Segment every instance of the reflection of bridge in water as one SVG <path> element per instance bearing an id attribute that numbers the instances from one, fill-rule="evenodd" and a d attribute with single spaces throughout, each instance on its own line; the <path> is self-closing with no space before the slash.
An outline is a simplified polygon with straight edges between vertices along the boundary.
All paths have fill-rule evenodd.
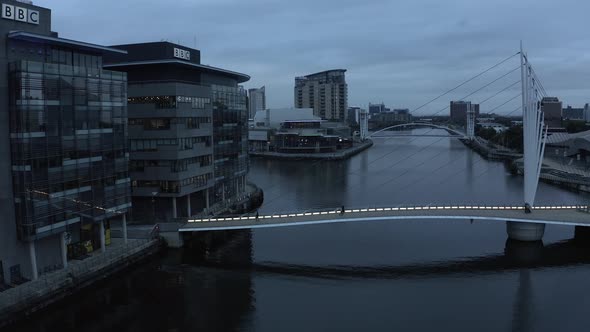
<path id="1" fill-rule="evenodd" d="M 504 253 L 470 258 L 428 263 L 420 263 L 404 265 L 364 266 L 353 265 L 321 266 L 271 262 L 253 263 L 241 266 L 258 272 L 283 274 L 295 276 L 330 279 L 358 278 L 363 279 L 431 278 L 438 278 L 442 276 L 457 274 L 491 274 L 500 272 L 517 271 L 522 269 L 553 268 L 565 267 L 580 264 L 590 264 L 590 248 L 582 246 L 576 239 L 571 239 L 545 246 L 540 242 L 526 242 L 507 240 Z"/>
<path id="2" fill-rule="evenodd" d="M 420 280 L 454 278 L 461 280 L 482 276 L 487 277 L 498 276 L 505 281 L 501 287 L 510 287 L 513 293 L 511 326 L 513 331 L 533 331 L 536 326 L 535 311 L 532 306 L 536 303 L 534 286 L 537 274 L 557 269 L 590 264 L 590 249 L 588 245 L 588 234 L 576 234 L 576 238 L 545 245 L 541 242 L 526 242 L 507 240 L 503 252 L 474 257 L 459 258 L 447 260 L 393 265 L 312 265 L 287 262 L 264 261 L 258 262 L 253 258 L 244 257 L 236 262 L 235 254 L 241 252 L 253 253 L 251 232 L 246 230 L 235 232 L 209 232 L 207 236 L 220 236 L 224 233 L 235 235 L 235 239 L 230 241 L 229 250 L 223 246 L 217 249 L 213 247 L 206 250 L 191 250 L 192 261 L 186 263 L 232 272 L 249 272 L 253 275 L 275 275 L 281 277 L 344 281 L 349 280 L 357 281 L 390 280 L 394 283 L 398 280 Z M 200 253 L 204 256 L 200 259 L 195 257 Z"/>

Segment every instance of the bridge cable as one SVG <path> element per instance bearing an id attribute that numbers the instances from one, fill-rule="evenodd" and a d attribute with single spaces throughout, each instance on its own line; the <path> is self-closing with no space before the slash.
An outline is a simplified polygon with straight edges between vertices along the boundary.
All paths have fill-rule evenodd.
<path id="1" fill-rule="evenodd" d="M 414 169 L 410 169 L 405 172 L 394 177 L 386 182 L 382 183 L 378 186 L 373 188 L 373 190 L 384 186 L 401 177 Z M 413 187 L 416 184 L 426 179 L 426 177 L 422 177 L 422 178 L 412 182 L 403 187 L 397 190 L 402 191 L 409 187 Z M 445 167 L 457 161 L 458 160 L 452 160 L 433 170 L 429 171 L 429 174 L 436 172 Z M 437 186 L 467 169 L 467 166 L 450 176 L 447 176 L 445 180 L 436 185 Z M 428 159 L 417 165 L 420 166 L 446 152 L 448 152 L 443 150 L 439 153 L 431 158 Z M 483 157 L 470 165 L 471 167 L 481 161 L 486 160 Z M 505 115 L 508 116 L 520 109 L 519 106 L 518 108 Z M 441 140 L 437 140 L 437 141 L 427 146 L 428 147 Z"/>
<path id="2" fill-rule="evenodd" d="M 397 149 L 393 149 L 393 150 L 380 156 L 369 162 L 366 166 L 371 164 L 386 157 L 391 154 L 397 151 Z M 269 206 L 283 195 L 279 195 L 274 197 L 270 200 L 266 201 L 264 205 Z M 428 146 L 421 149 L 410 155 L 405 157 L 404 159 L 409 159 L 423 150 L 428 147 Z M 360 175 L 356 172 L 359 170 L 354 170 L 345 175 Z M 520 81 L 518 81 L 506 87 L 501 90 L 503 92 Z M 497 93 L 479 104 L 483 104 L 485 102 L 498 95 L 500 93 Z M 403 159 L 387 167 L 392 167 L 404 161 Z M 429 145 L 430 146 L 446 138 L 442 137 Z M 408 144 L 417 139 L 422 137 L 417 137 L 407 142 Z M 426 133 L 430 132 L 439 128 L 433 128 L 426 132 Z M 447 106 L 443 109 L 438 111 L 437 113 L 441 112 L 448 108 Z M 509 73 L 514 72 L 515 68 L 509 72 Z M 504 77 L 508 74 L 504 74 L 500 78 Z M 480 87 L 475 91 L 480 91 L 481 89 Z M 471 93 L 467 96 L 473 95 L 475 93 Z M 495 82 L 499 80 L 497 79 L 492 81 Z M 487 84 L 483 86 L 488 86 L 491 84 Z M 391 139 L 390 137 L 385 140 Z M 315 162 L 314 164 L 311 166 L 315 166 Z M 272 186 L 272 188 L 276 186 Z"/>
<path id="3" fill-rule="evenodd" d="M 413 112 L 427 105 L 462 86 L 478 77 L 479 77 L 493 69 L 504 63 L 515 56 L 519 54 L 518 52 L 499 62 L 467 80 L 453 88 L 422 105 L 412 111 Z M 463 99 L 468 97 L 488 86 L 518 69 L 521 66 L 515 68 L 495 79 L 491 82 L 479 88 L 475 91 L 462 98 Z M 396 148 L 388 153 L 382 155 L 369 162 L 366 166 L 367 166 L 377 161 L 382 159 L 396 151 Z M 283 195 L 278 195 L 269 201 L 265 202 L 264 206 L 268 206 Z M 309 168 L 314 167 L 319 163 L 323 162 L 325 160 L 320 160 L 310 165 L 309 164 Z M 435 115 L 447 109 L 448 106 L 434 113 Z M 275 185 L 268 188 L 263 188 L 266 190 L 272 189 L 279 185 Z M 407 142 L 408 144 L 421 137 L 417 137 Z M 356 174 L 356 171 L 352 171 L 346 175 L 352 175 Z M 439 128 L 433 128 L 426 132 L 427 133 Z M 443 137 L 436 142 L 446 138 Z M 391 138 L 387 138 L 386 141 L 390 139 Z M 405 158 L 412 158 L 409 156 Z M 513 83 L 513 85 L 517 83 Z M 488 100 L 492 98 L 488 98 Z"/>
<path id="4" fill-rule="evenodd" d="M 516 56 L 520 54 L 520 52 L 517 52 L 483 71 L 452 88 L 423 104 L 416 108 L 412 110 L 412 113 L 437 100 L 453 91 L 475 79 L 479 77 L 497 67 Z"/>
<path id="5" fill-rule="evenodd" d="M 446 182 L 457 175 L 464 172 L 468 167 L 464 167 L 457 172 L 456 172 L 451 175 L 445 176 L 444 180 L 436 184 L 436 186 L 441 185 L 441 184 Z M 458 160 L 451 160 L 451 161 L 434 170 L 430 171 L 431 174 L 453 163 Z M 473 167 L 475 165 L 482 161 L 487 160 L 483 157 L 481 157 L 481 158 L 470 164 L 469 167 Z M 521 109 L 521 106 L 517 107 L 517 108 L 510 112 L 505 115 L 507 117 L 514 113 L 515 112 Z M 424 178 L 414 182 L 417 183 L 427 178 Z M 408 186 L 405 187 L 400 190 L 405 190 Z M 478 175 L 479 176 L 485 174 L 485 172 Z M 486 172 L 490 170 L 488 168 L 488 170 Z M 463 159 L 458 159 L 461 160 Z"/>
<path id="6" fill-rule="evenodd" d="M 491 99 L 499 94 L 500 93 L 497 93 L 492 96 L 479 103 L 479 105 L 480 105 Z M 451 105 L 447 106 L 446 106 L 433 114 L 434 115 L 435 115 L 449 108 L 450 106 Z M 507 90 L 507 89 L 516 84 L 521 81 L 520 80 L 516 82 L 501 90 L 500 92 Z M 391 152 L 382 156 L 381 157 L 374 160 L 371 162 L 377 161 L 385 157 L 391 153 L 395 152 L 396 151 L 391 151 Z M 424 133 L 425 134 L 426 134 L 434 130 L 438 129 L 440 128 L 433 128 Z M 471 93 L 466 96 L 460 99 L 464 99 L 474 94 L 475 93 Z M 408 144 L 412 142 L 414 140 L 409 140 Z M 481 87 L 480 89 L 476 89 L 476 91 L 481 91 Z M 504 77 L 507 75 L 503 75 L 500 77 Z M 509 73 L 514 71 L 515 70 L 511 70 Z M 489 84 L 484 85 L 489 87 Z M 497 81 L 497 79 L 493 81 Z"/>
<path id="7" fill-rule="evenodd" d="M 425 164 L 425 163 L 434 159 L 443 153 L 448 151 L 442 151 L 434 156 L 430 158 L 400 174 L 372 189 L 374 189 L 382 187 L 403 176 L 416 167 Z M 388 167 L 392 167 L 410 158 L 424 150 L 429 147 L 446 138 L 443 137 L 424 147 L 412 154 L 403 159 L 401 159 L 397 162 Z M 507 117 L 520 109 L 519 107 L 506 115 Z M 401 189 L 403 190 L 408 186 L 423 180 L 419 180 L 412 183 L 407 186 Z M 446 163 L 443 167 L 453 162 L 453 161 Z"/>

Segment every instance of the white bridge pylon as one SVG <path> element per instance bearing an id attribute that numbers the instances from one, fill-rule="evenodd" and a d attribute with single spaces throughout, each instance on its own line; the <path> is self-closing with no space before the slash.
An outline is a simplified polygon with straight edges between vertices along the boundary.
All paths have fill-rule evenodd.
<path id="1" fill-rule="evenodd" d="M 426 127 L 445 130 L 450 133 L 449 137 L 453 137 L 464 138 L 466 137 L 465 133 L 459 131 L 448 127 L 427 123 L 423 123 L 417 122 L 415 123 L 408 123 L 396 125 L 384 128 L 374 132 L 369 135 L 369 137 L 375 137 L 384 132 L 393 129 L 407 127 Z M 422 136 L 418 134 L 417 136 Z"/>
<path id="2" fill-rule="evenodd" d="M 468 109 L 466 113 L 466 130 L 467 134 L 466 134 L 468 139 L 473 140 L 475 137 L 475 116 L 476 118 L 475 109 L 475 105 L 469 103 L 468 108 Z"/>
<path id="3" fill-rule="evenodd" d="M 523 137 L 524 159 L 524 202 L 533 208 L 539 180 L 540 173 L 542 165 L 547 132 L 547 128 L 544 122 L 544 114 L 541 108 L 541 102 L 540 83 L 536 77 L 525 53 L 523 52 L 521 43 L 520 53 L 521 65 L 522 105 L 523 115 Z"/>

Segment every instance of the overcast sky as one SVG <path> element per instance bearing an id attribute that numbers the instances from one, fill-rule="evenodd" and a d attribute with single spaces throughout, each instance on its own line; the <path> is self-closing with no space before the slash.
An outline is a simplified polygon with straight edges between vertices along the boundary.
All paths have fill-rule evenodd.
<path id="1" fill-rule="evenodd" d="M 61 1 L 35 0 L 35 4 L 52 9 L 53 28 L 60 36 L 105 45 L 166 40 L 201 49 L 202 63 L 249 74 L 252 79 L 244 84 L 246 88 L 266 86 L 268 107 L 293 107 L 294 77 L 329 69 L 344 68 L 349 88 L 349 106 L 366 106 L 370 102 L 384 102 L 388 107 L 413 109 L 518 51 L 519 40 L 523 39 L 526 51 L 548 93 L 559 97 L 566 104 L 581 106 L 590 100 L 590 2 L 581 0 L 480 1 L 476 0 L 445 1 L 437 0 L 296 0 L 292 1 L 254 0 L 209 0 L 143 1 L 135 0 Z M 420 109 L 417 113 L 433 114 L 446 106 L 451 99 L 460 99 L 518 66 L 518 58 L 514 57 L 501 66 L 443 98 Z M 516 84 L 513 89 L 509 89 L 481 105 L 482 113 L 494 109 L 499 113 L 509 113 L 519 106 L 519 98 L 498 106 L 520 93 Z M 480 102 L 518 80 L 520 73 L 516 71 L 466 99 Z"/>

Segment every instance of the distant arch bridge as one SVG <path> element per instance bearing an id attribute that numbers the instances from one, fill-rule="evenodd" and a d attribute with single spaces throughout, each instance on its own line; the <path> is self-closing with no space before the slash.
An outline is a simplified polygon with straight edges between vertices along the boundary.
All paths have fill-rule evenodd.
<path id="1" fill-rule="evenodd" d="M 383 137 L 381 138 L 400 137 L 442 137 L 463 138 L 467 138 L 466 134 L 457 130 L 444 126 L 427 123 L 414 122 L 408 123 L 391 126 L 381 129 L 372 133 L 367 137 L 372 138 L 376 138 Z M 449 135 L 439 134 L 434 133 L 429 135 L 429 132 L 423 133 L 397 133 L 393 130 L 400 128 L 406 128 L 410 129 L 415 127 L 422 128 L 426 128 L 441 129 L 447 131 Z M 388 131 L 393 131 L 395 134 L 384 134 Z"/>

